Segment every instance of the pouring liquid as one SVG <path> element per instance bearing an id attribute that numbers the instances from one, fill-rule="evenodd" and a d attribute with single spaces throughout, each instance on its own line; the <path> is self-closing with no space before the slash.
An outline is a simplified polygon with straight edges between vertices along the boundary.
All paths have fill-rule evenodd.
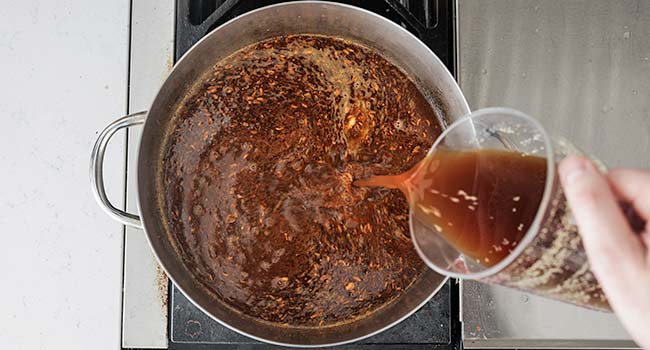
<path id="1" fill-rule="evenodd" d="M 403 174 L 392 176 L 375 176 L 368 179 L 354 181 L 357 186 L 376 186 L 399 189 L 405 194 L 415 215 L 432 227 L 457 249 L 485 266 L 493 266 L 507 256 L 516 246 L 525 234 L 532 223 L 537 212 L 545 187 L 547 162 L 545 158 L 508 151 L 494 150 L 450 151 L 444 150 L 437 150 Z"/>

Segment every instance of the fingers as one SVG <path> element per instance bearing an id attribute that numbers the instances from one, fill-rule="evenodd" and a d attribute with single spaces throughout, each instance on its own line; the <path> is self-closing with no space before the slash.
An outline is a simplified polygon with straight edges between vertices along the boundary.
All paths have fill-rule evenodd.
<path id="1" fill-rule="evenodd" d="M 618 197 L 632 204 L 639 215 L 647 220 L 650 216 L 650 172 L 630 169 L 615 169 L 608 172 L 607 177 L 612 188 Z"/>
<path id="2" fill-rule="evenodd" d="M 577 157 L 569 157 L 562 161 L 559 168 L 560 176 L 565 193 L 579 228 L 585 249 L 588 255 L 591 267 L 608 299 L 610 304 L 632 336 L 642 345 L 647 345 L 647 313 L 650 308 L 648 301 L 648 287 L 650 287 L 650 259 L 646 258 L 646 247 L 650 246 L 650 233 L 647 226 L 645 231 L 640 236 L 633 233 L 619 205 L 620 200 L 631 203 L 638 214 L 647 221 L 650 214 L 649 205 L 650 175 L 638 171 L 616 170 L 606 176 L 600 173 L 588 159 Z"/>
<path id="3" fill-rule="evenodd" d="M 619 206 L 618 201 L 607 180 L 594 166 L 589 160 L 579 157 L 568 157 L 560 163 L 559 171 L 564 191 L 577 223 L 593 270 L 608 295 L 624 295 L 623 291 L 614 291 L 618 289 L 630 288 L 636 276 L 644 264 L 644 250 L 642 242 L 631 230 Z"/>

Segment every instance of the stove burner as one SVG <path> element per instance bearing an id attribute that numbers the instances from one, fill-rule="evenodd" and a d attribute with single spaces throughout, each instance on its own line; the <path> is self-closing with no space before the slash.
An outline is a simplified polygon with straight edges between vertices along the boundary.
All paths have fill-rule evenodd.
<path id="1" fill-rule="evenodd" d="M 435 297 L 409 318 L 393 328 L 357 343 L 336 349 L 460 349 L 459 296 L 457 284 L 452 281 L 445 284 Z M 439 57 L 451 72 L 455 72 L 455 49 L 454 45 L 455 1 L 451 0 L 345 0 L 336 2 L 350 4 L 377 13 L 401 25 L 415 35 Z M 172 286 L 171 291 L 170 316 L 170 336 L 169 349 L 185 350 L 204 349 L 268 349 L 269 346 L 238 334 L 223 326 L 206 315 L 185 298 L 179 290 Z M 205 35 L 218 26 L 239 15 L 264 6 L 284 2 L 279 0 L 182 0 L 177 2 L 176 21 L 175 56 L 176 61 L 193 45 Z"/>

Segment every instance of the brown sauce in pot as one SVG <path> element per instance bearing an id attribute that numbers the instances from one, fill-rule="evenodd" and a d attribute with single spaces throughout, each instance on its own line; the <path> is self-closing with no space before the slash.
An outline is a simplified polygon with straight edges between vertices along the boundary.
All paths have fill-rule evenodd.
<path id="1" fill-rule="evenodd" d="M 270 322 L 300 326 L 322 326 L 351 321 L 364 316 L 401 295 L 425 269 L 409 238 L 407 202 L 398 190 L 359 188 L 352 185 L 352 180 L 378 174 L 393 174 L 405 171 L 422 159 L 440 132 L 438 117 L 416 86 L 395 66 L 371 50 L 344 40 L 312 35 L 298 35 L 270 39 L 242 49 L 217 63 L 212 73 L 178 111 L 162 166 L 163 206 L 172 232 L 185 261 L 202 283 L 226 304 L 247 315 Z"/>

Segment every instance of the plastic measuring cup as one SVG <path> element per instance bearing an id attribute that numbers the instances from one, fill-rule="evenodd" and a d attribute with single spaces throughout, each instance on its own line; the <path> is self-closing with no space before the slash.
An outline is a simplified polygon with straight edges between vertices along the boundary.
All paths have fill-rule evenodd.
<path id="1" fill-rule="evenodd" d="M 545 184 L 540 203 L 531 225 L 511 252 L 496 264 L 487 265 L 467 255 L 444 237 L 438 229 L 414 210 L 415 201 L 411 198 L 410 222 L 412 239 L 419 254 L 429 267 L 441 274 L 457 278 L 465 278 L 510 287 L 594 309 L 610 311 L 610 307 L 602 290 L 591 270 L 575 223 L 560 186 L 557 171 L 557 163 L 566 156 L 582 153 L 564 139 L 551 137 L 539 122 L 526 114 L 507 108 L 488 108 L 474 112 L 469 116 L 455 122 L 445 130 L 430 150 L 429 155 L 440 149 L 455 151 L 490 150 L 505 150 L 545 158 L 547 163 Z"/>

